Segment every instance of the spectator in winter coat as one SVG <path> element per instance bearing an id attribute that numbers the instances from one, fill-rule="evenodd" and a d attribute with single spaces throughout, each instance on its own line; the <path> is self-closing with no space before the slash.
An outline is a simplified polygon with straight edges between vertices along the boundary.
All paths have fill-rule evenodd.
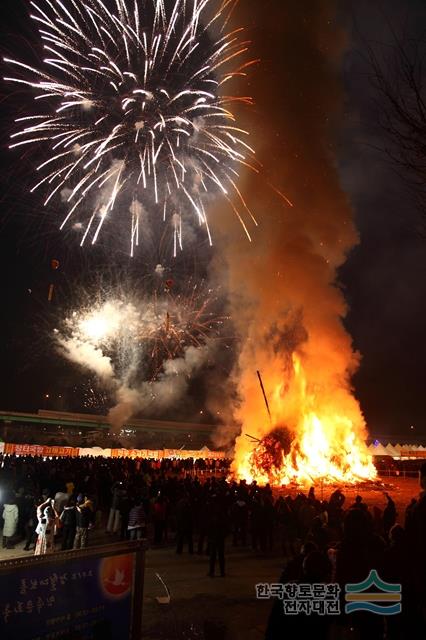
<path id="1" fill-rule="evenodd" d="M 233 528 L 233 546 L 237 546 L 240 544 L 246 547 L 247 539 L 248 517 L 248 506 L 242 495 L 237 495 L 237 498 L 231 508 L 231 516 Z"/>
<path id="2" fill-rule="evenodd" d="M 329 539 L 328 529 L 323 525 L 320 517 L 318 515 L 313 519 L 311 528 L 306 539 L 308 541 L 312 541 L 316 546 L 318 550 L 322 552 L 326 550 L 328 545 Z"/>
<path id="3" fill-rule="evenodd" d="M 19 515 L 18 507 L 15 502 L 14 498 L 10 495 L 4 505 L 3 512 L 3 518 L 4 522 L 3 531 L 3 548 L 13 549 L 12 541 L 17 531 Z"/>
<path id="4" fill-rule="evenodd" d="M 384 510 L 383 515 L 383 531 L 387 539 L 390 530 L 394 525 L 396 523 L 397 513 L 394 501 L 391 498 L 388 493 L 385 493 L 385 497 L 387 498 L 387 504 Z"/>
<path id="5" fill-rule="evenodd" d="M 135 504 L 130 511 L 129 515 L 128 524 L 128 529 L 130 536 L 130 540 L 140 539 L 146 535 L 146 520 L 145 513 L 143 508 L 141 499 L 137 499 Z"/>
<path id="6" fill-rule="evenodd" d="M 48 497 L 37 508 L 37 515 L 38 523 L 36 531 L 37 535 L 37 540 L 34 552 L 34 555 L 42 555 L 54 552 L 54 541 L 55 521 L 57 514 L 53 507 L 54 501 Z"/>
<path id="7" fill-rule="evenodd" d="M 76 532 L 73 547 L 75 549 L 87 547 L 89 526 L 93 524 L 94 514 L 93 504 L 87 496 L 83 499 L 81 495 L 77 497 L 76 518 Z"/>
<path id="8" fill-rule="evenodd" d="M 73 548 L 77 524 L 77 510 L 75 500 L 74 498 L 70 498 L 68 504 L 64 508 L 60 516 L 60 519 L 62 523 L 62 550 L 68 550 Z"/>
<path id="9" fill-rule="evenodd" d="M 301 614 L 297 615 L 286 615 L 283 605 L 283 601 L 275 598 L 274 600 L 266 631 L 265 640 L 281 640 L 285 638 L 315 638 L 315 640 L 327 640 L 329 637 L 330 616 L 322 615 L 312 611 L 310 615 Z M 330 565 L 326 557 L 320 552 L 316 550 L 311 550 L 304 558 L 300 568 L 301 573 L 300 578 L 302 583 L 309 584 L 328 583 L 330 580 Z M 279 584 L 285 584 L 287 580 L 284 573 L 279 580 Z"/>
<path id="10" fill-rule="evenodd" d="M 369 575 L 370 570 L 375 569 L 381 576 L 382 572 L 385 544 L 384 540 L 374 533 L 372 519 L 366 508 L 360 507 L 350 507 L 347 512 L 344 521 L 344 535 L 337 547 L 336 560 L 336 581 L 340 584 L 343 594 L 346 584 L 361 582 Z M 354 636 L 364 639 L 377 638 L 383 638 L 384 617 L 361 611 L 343 616 L 343 623 L 354 628 Z"/>
<path id="11" fill-rule="evenodd" d="M 216 557 L 218 559 L 221 576 L 225 577 L 225 540 L 228 528 L 227 516 L 227 512 L 225 504 L 217 495 L 213 495 L 209 505 L 207 529 L 208 531 L 208 536 L 210 556 L 209 561 L 209 576 L 214 577 L 215 571 Z"/>
<path id="12" fill-rule="evenodd" d="M 120 505 L 122 498 L 127 494 L 122 481 L 116 481 L 111 489 L 112 495 L 112 499 L 107 526 L 106 529 L 107 533 L 118 533 L 120 529 L 120 523 L 121 519 L 120 510 Z"/>
<path id="13" fill-rule="evenodd" d="M 403 603 L 400 615 L 388 616 L 387 623 L 387 633 L 386 637 L 390 640 L 397 640 L 420 637 L 419 632 L 422 627 L 420 612 L 416 606 L 415 584 L 413 580 L 414 575 L 412 563 L 411 549 L 404 530 L 399 524 L 395 524 L 389 531 L 389 545 L 384 554 L 384 563 L 381 578 L 387 582 L 401 584 L 402 590 Z"/>
<path id="14" fill-rule="evenodd" d="M 184 541 L 188 541 L 188 550 L 191 555 L 193 552 L 193 514 L 191 504 L 189 500 L 189 496 L 185 494 L 178 502 L 176 506 L 176 516 L 177 538 L 177 546 L 176 553 L 181 554 L 183 550 Z"/>
<path id="15" fill-rule="evenodd" d="M 130 511 L 132 507 L 132 502 L 129 495 L 126 491 L 120 500 L 119 506 L 120 518 L 120 539 L 125 540 L 128 535 L 128 527 L 129 517 Z"/>

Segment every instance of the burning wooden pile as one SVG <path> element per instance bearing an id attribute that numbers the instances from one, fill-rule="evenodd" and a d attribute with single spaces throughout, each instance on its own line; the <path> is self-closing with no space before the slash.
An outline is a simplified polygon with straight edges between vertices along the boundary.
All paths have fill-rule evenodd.
<path id="1" fill-rule="evenodd" d="M 291 383 L 284 392 L 284 383 L 280 381 L 268 399 L 259 370 L 257 374 L 269 419 L 269 429 L 253 423 L 250 415 L 248 432 L 260 435 L 256 437 L 250 436 L 251 442 L 244 435 L 238 439 L 233 467 L 236 476 L 250 482 L 255 480 L 260 484 L 305 486 L 318 482 L 322 484 L 355 485 L 376 479 L 377 473 L 364 439 L 363 419 L 356 401 L 345 392 L 319 393 L 318 385 L 309 385 L 300 359 L 294 356 Z"/>
<path id="2" fill-rule="evenodd" d="M 253 477 L 257 478 L 259 475 L 268 477 L 270 484 L 275 484 L 278 477 L 282 475 L 282 471 L 286 456 L 290 454 L 292 439 L 290 431 L 285 427 L 279 427 L 274 429 L 261 440 L 248 436 L 256 443 L 250 457 L 250 465 Z"/>

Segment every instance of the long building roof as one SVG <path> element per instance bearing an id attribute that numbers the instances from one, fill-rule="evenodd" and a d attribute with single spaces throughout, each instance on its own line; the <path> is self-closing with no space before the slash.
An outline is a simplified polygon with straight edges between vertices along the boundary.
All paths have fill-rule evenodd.
<path id="1" fill-rule="evenodd" d="M 28 413 L 0 411 L 0 421 L 7 422 L 50 424 L 65 426 L 90 427 L 96 429 L 109 429 L 111 426 L 107 416 L 82 413 L 74 413 L 44 410 L 40 410 L 36 413 Z M 165 421 L 149 419 L 130 419 L 124 426 L 129 428 L 145 430 L 166 431 L 176 431 L 180 430 L 185 431 L 197 431 L 201 433 L 209 433 L 213 431 L 215 426 L 211 424 L 203 424 L 188 422 L 183 422 Z"/>

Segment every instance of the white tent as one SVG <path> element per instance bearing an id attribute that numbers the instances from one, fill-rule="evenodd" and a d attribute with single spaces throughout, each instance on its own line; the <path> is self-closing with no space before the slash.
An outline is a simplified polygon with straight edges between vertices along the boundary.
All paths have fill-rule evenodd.
<path id="1" fill-rule="evenodd" d="M 390 443 L 388 443 L 385 448 L 387 452 L 387 454 L 393 457 L 398 457 L 400 456 L 400 452 Z"/>
<path id="2" fill-rule="evenodd" d="M 372 455 L 379 456 L 383 456 L 390 455 L 385 447 L 379 442 L 380 443 L 376 444 L 372 443 L 369 447 L 369 451 Z"/>
<path id="3" fill-rule="evenodd" d="M 111 449 L 102 449 L 101 447 L 95 446 L 96 447 L 86 448 L 80 448 L 79 451 L 79 455 L 82 456 L 105 457 L 110 457 L 111 455 Z"/>

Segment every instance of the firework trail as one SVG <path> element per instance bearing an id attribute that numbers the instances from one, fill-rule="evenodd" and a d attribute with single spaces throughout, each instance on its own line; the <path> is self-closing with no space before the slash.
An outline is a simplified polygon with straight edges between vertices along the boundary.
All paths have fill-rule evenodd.
<path id="1" fill-rule="evenodd" d="M 144 207 L 155 207 L 160 219 L 171 218 L 174 237 L 174 253 L 183 246 L 182 218 L 191 210 L 211 238 L 205 205 L 210 193 L 222 193 L 228 200 L 250 239 L 246 220 L 255 221 L 236 184 L 241 165 L 252 166 L 253 151 L 247 142 L 249 133 L 239 127 L 231 108 L 238 103 L 252 103 L 249 97 L 225 95 L 226 87 L 235 77 L 244 76 L 248 67 L 256 61 L 246 61 L 249 43 L 242 38 L 242 29 L 228 30 L 229 17 L 238 0 L 50 0 L 30 1 L 46 56 L 40 69 L 16 60 L 4 58 L 19 74 L 5 80 L 35 89 L 36 112 L 17 119 L 20 130 L 12 134 L 11 148 L 32 144 L 49 155 L 37 168 L 40 177 L 30 191 L 42 188 L 47 191 L 45 206 L 57 194 L 70 205 L 61 228 L 70 220 L 82 230 L 81 244 L 96 242 L 102 227 L 123 199 L 127 202 L 131 255 L 143 230 Z M 241 213 L 230 198 L 234 193 L 241 204 Z M 123 224 L 123 209 L 117 217 L 119 225 Z"/>

